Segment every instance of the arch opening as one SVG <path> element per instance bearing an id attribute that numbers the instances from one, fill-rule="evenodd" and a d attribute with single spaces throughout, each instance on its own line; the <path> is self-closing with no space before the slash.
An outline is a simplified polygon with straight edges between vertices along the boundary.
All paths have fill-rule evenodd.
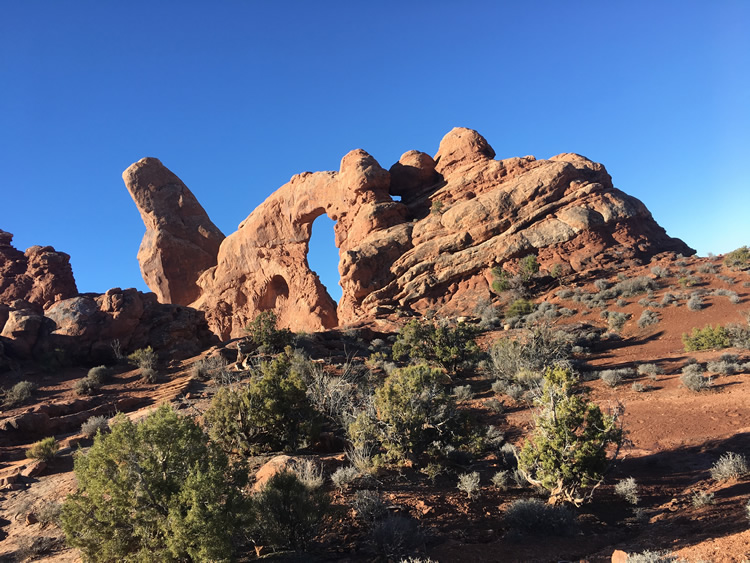
<path id="1" fill-rule="evenodd" d="M 289 286 L 285 279 L 279 275 L 274 275 L 266 286 L 258 302 L 258 309 L 262 311 L 270 310 L 274 310 L 282 305 L 289 298 Z"/>
<path id="2" fill-rule="evenodd" d="M 342 294 L 342 288 L 340 284 L 340 277 L 338 269 L 339 257 L 338 249 L 335 244 L 335 234 L 334 227 L 336 223 L 323 213 L 313 221 L 307 256 L 308 265 L 312 271 L 318 275 L 319 280 L 335 303 L 339 304 Z"/>

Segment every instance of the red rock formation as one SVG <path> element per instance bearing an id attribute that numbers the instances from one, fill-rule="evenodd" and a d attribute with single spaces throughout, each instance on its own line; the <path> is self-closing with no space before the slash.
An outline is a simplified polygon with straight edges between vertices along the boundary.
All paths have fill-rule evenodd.
<path id="1" fill-rule="evenodd" d="M 306 258 L 314 219 L 325 213 L 336 222 L 335 241 L 341 256 L 340 269 L 344 295 L 338 307 L 338 314 L 347 318 L 354 315 L 356 302 L 371 291 L 370 285 L 383 269 L 381 264 L 365 270 L 365 253 L 372 250 L 362 245 L 362 240 L 404 221 L 407 209 L 401 204 L 393 201 L 388 193 L 389 176 L 367 152 L 356 149 L 342 159 L 340 172 L 305 173 L 295 176 L 266 200 L 221 244 L 217 266 L 206 271 L 199 281 L 204 294 L 192 305 L 206 311 L 211 328 L 223 338 L 241 335 L 244 328 L 260 310 L 275 309 L 281 324 L 300 330 L 314 331 L 338 326 L 337 306 L 309 266 Z"/>
<path id="2" fill-rule="evenodd" d="M 0 304 L 8 305 L 17 300 L 24 300 L 36 306 L 40 310 L 60 300 L 73 296 L 78 293 L 69 260 L 70 256 L 62 252 L 57 252 L 52 246 L 31 246 L 24 254 L 11 245 L 13 234 L 0 230 Z"/>
<path id="3" fill-rule="evenodd" d="M 51 349 L 64 348 L 69 359 L 93 363 L 111 361 L 113 354 L 113 343 L 117 342 L 121 353 L 127 354 L 137 349 L 151 346 L 165 359 L 177 359 L 191 356 L 216 343 L 216 338 L 209 330 L 203 312 L 182 306 L 158 303 L 155 295 L 149 292 L 145 294 L 134 289 L 123 290 L 114 288 L 101 295 L 76 297 L 56 303 L 45 312 L 47 320 L 52 322 L 51 331 L 44 335 L 44 344 Z"/>
<path id="4" fill-rule="evenodd" d="M 630 261 L 643 261 L 662 251 L 695 253 L 680 240 L 668 237 L 641 202 L 614 188 L 605 167 L 576 154 L 562 154 L 545 161 L 528 157 L 494 160 L 495 152 L 483 137 L 470 129 L 456 128 L 443 138 L 435 158 L 410 150 L 387 173 L 366 151 L 355 150 L 343 157 L 339 172 L 304 173 L 294 177 L 259 206 L 219 248 L 216 266 L 206 269 L 198 281 L 200 296 L 192 305 L 205 311 L 212 330 L 223 338 L 242 335 L 244 326 L 261 310 L 274 308 L 282 324 L 297 330 L 318 330 L 402 311 L 435 309 L 450 313 L 466 313 L 467 304 L 490 294 L 490 269 L 535 253 L 544 269 L 558 263 L 568 270 L 578 271 Z M 334 220 L 343 295 L 337 308 L 306 261 L 313 220 L 324 213 Z M 173 273 L 157 269 L 150 276 L 168 285 L 180 282 Z M 391 195 L 401 196 L 401 201 L 393 201 Z"/>
<path id="5" fill-rule="evenodd" d="M 187 305 L 197 299 L 201 293 L 196 282 L 202 272 L 215 265 L 219 246 L 224 238 L 223 234 L 211 221 L 203 208 L 182 181 L 155 158 L 144 158 L 130 166 L 123 174 L 123 179 L 139 211 L 147 229 L 139 249 L 138 258 L 143 278 L 162 303 Z"/>

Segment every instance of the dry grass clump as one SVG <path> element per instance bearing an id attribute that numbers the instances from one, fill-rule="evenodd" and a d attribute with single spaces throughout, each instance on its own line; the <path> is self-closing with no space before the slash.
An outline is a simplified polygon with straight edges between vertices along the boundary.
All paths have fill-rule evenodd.
<path id="1" fill-rule="evenodd" d="M 522 499 L 514 501 L 504 514 L 505 522 L 511 530 L 517 533 L 527 535 L 539 535 L 564 536 L 571 535 L 576 529 L 575 515 L 568 509 L 562 506 L 555 506 L 547 504 L 536 498 Z"/>
<path id="2" fill-rule="evenodd" d="M 629 477 L 629 478 L 621 480 L 615 485 L 615 493 L 631 504 L 635 505 L 639 503 L 638 491 L 638 487 L 637 483 L 633 477 Z"/>
<path id="3" fill-rule="evenodd" d="M 750 473 L 747 462 L 744 455 L 731 452 L 727 452 L 719 458 L 719 459 L 711 468 L 710 472 L 712 478 L 718 481 L 722 481 L 742 478 Z"/>
<path id="4" fill-rule="evenodd" d="M 695 363 L 687 365 L 683 368 L 680 380 L 685 387 L 694 392 L 699 392 L 708 389 L 711 385 L 712 381 L 710 377 L 705 377 L 702 375 L 704 370 L 700 364 Z"/>
<path id="5" fill-rule="evenodd" d="M 465 473 L 459 476 L 457 487 L 461 491 L 466 493 L 468 498 L 471 499 L 475 497 L 480 487 L 480 475 L 477 471 L 469 473 Z"/>
<path id="6" fill-rule="evenodd" d="M 92 416 L 83 423 L 81 427 L 81 431 L 86 437 L 91 438 L 95 436 L 100 431 L 103 433 L 109 431 L 109 419 L 105 416 Z"/>
<path id="7" fill-rule="evenodd" d="M 640 317 L 637 322 L 639 328 L 644 328 L 651 325 L 659 323 L 660 320 L 658 314 L 653 311 L 647 309 L 642 312 Z"/>
<path id="8" fill-rule="evenodd" d="M 652 363 L 639 364 L 637 368 L 637 373 L 640 375 L 648 375 L 651 379 L 655 379 L 659 375 L 663 374 L 664 370 L 656 364 Z"/>

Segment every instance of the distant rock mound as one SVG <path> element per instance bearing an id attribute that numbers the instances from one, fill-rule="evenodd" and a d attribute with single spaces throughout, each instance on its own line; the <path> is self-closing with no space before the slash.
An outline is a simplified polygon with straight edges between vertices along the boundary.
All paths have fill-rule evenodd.
<path id="1" fill-rule="evenodd" d="M 12 246 L 13 235 L 0 229 L 0 304 L 7 305 L 17 300 L 23 300 L 34 306 L 40 311 L 58 301 L 78 294 L 77 288 L 70 263 L 70 256 L 49 246 L 32 246 L 23 253 Z"/>
<path id="2" fill-rule="evenodd" d="M 506 266 L 512 270 L 519 259 L 533 253 L 544 270 L 558 264 L 567 272 L 645 262 L 665 250 L 689 255 L 695 252 L 680 240 L 668 236 L 640 201 L 614 188 L 605 167 L 576 154 L 562 154 L 543 161 L 528 157 L 495 160 L 495 151 L 477 131 L 457 127 L 444 137 L 434 158 L 417 151 L 408 151 L 387 172 L 365 150 L 355 150 L 343 157 L 339 172 L 300 173 L 271 195 L 219 247 L 214 266 L 205 267 L 208 261 L 184 270 L 203 272 L 197 282 L 199 295 L 191 305 L 205 311 L 211 329 L 222 338 L 242 335 L 244 326 L 261 310 L 275 309 L 282 324 L 296 330 L 319 330 L 400 313 L 423 313 L 429 310 L 447 313 L 466 313 L 467 304 L 490 295 L 493 266 Z M 325 213 L 334 221 L 343 296 L 337 307 L 306 261 L 313 220 Z M 143 245 L 139 257 L 146 281 L 153 290 L 181 284 L 177 271 L 158 266 L 178 259 L 167 246 L 160 246 L 161 262 L 149 259 Z M 145 224 L 170 224 L 172 200 L 164 200 L 164 207 L 154 211 Z M 198 237 L 196 225 L 184 232 L 185 241 Z M 162 291 L 160 299 L 172 293 Z"/>
<path id="3" fill-rule="evenodd" d="M 216 264 L 217 254 L 224 235 L 211 221 L 203 208 L 182 181 L 155 158 L 143 158 L 123 172 L 123 179 L 139 211 L 147 229 L 139 249 L 138 258 L 144 280 L 162 303 L 188 305 L 200 296 L 200 290 L 196 283 L 201 273 Z"/>
<path id="4" fill-rule="evenodd" d="M 62 354 L 65 361 L 76 363 L 100 363 L 112 361 L 116 349 L 125 354 L 151 345 L 164 359 L 184 358 L 198 353 L 216 342 L 216 337 L 209 329 L 203 312 L 183 306 L 159 303 L 153 292 L 145 294 L 134 289 L 111 289 L 104 294 L 78 294 L 68 255 L 48 247 L 33 246 L 24 253 L 11 246 L 12 234 L 0 230 L 0 373 L 13 367 L 13 362 L 32 359 L 47 361 Z"/>

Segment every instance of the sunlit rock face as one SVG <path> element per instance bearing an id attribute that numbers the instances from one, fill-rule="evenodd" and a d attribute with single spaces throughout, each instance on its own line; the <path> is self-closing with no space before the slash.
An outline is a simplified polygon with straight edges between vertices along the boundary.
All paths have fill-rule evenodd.
<path id="1" fill-rule="evenodd" d="M 180 179 L 155 158 L 144 158 L 127 168 L 123 174 L 123 180 L 140 213 L 146 227 L 138 255 L 142 276 L 161 303 L 187 305 L 200 297 L 200 289 L 196 283 L 200 275 L 207 269 L 216 265 L 216 257 L 224 235 L 211 221 L 203 208 L 192 193 Z"/>
<path id="2" fill-rule="evenodd" d="M 9 305 L 19 299 L 33 306 L 38 312 L 63 299 L 73 296 L 78 293 L 68 254 L 56 251 L 52 246 L 33 246 L 22 252 L 12 245 L 13 234 L 0 230 L 0 304 Z"/>
<path id="3" fill-rule="evenodd" d="M 387 316 L 434 311 L 445 314 L 467 314 L 479 299 L 490 296 L 491 268 L 501 264 L 512 270 L 521 257 L 535 253 L 543 270 L 557 264 L 565 271 L 578 271 L 644 261 L 661 252 L 695 253 L 681 241 L 668 236 L 641 202 L 614 188 L 605 167 L 576 154 L 562 154 L 543 161 L 530 156 L 496 160 L 494 150 L 478 132 L 457 127 L 443 138 L 436 156 L 410 150 L 386 172 L 369 153 L 359 149 L 345 155 L 337 172 L 300 173 L 276 191 L 243 221 L 236 232 L 223 239 L 213 255 L 209 249 L 199 265 L 168 270 L 149 258 L 142 246 L 139 257 L 147 284 L 163 299 L 182 292 L 185 279 L 178 271 L 200 272 L 192 306 L 205 311 L 210 328 L 223 339 L 243 335 L 245 326 L 262 310 L 275 309 L 281 324 L 295 330 L 315 331 Z M 343 294 L 338 308 L 306 261 L 313 221 L 324 213 L 334 221 Z M 143 218 L 148 228 L 173 212 L 163 209 Z M 181 232 L 181 240 L 195 240 L 203 220 Z M 161 263 L 171 262 L 170 249 L 161 245 Z"/>

